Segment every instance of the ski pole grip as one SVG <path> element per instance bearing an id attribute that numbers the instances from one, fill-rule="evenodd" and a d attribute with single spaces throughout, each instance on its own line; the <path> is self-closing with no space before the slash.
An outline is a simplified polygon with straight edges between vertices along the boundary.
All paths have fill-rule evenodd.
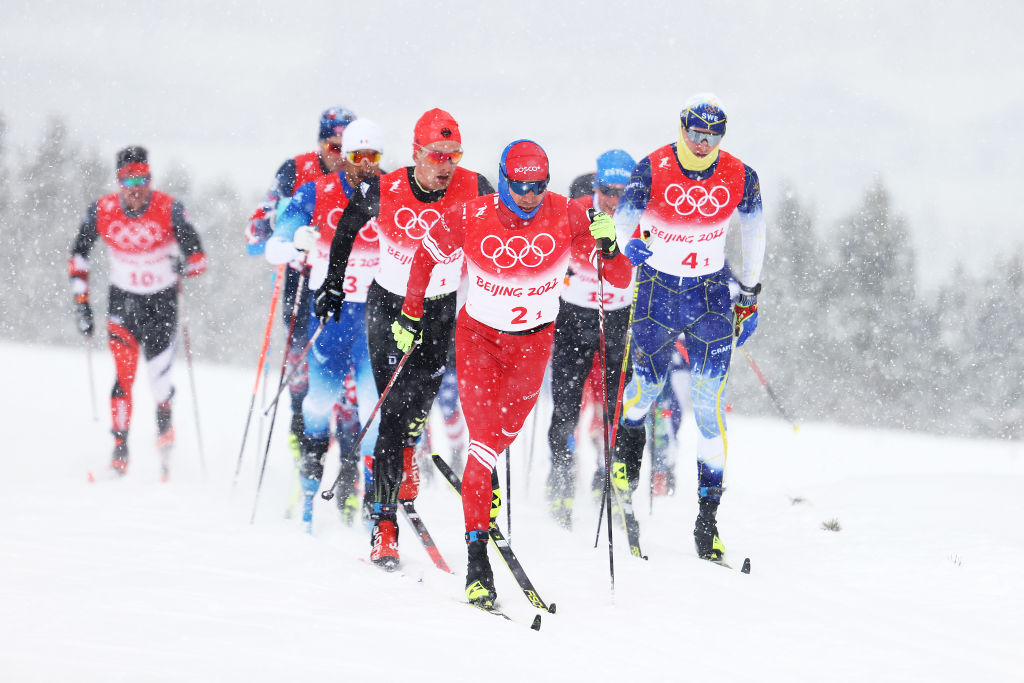
<path id="1" fill-rule="evenodd" d="M 596 240 L 598 247 L 604 252 L 610 251 L 611 246 L 611 241 L 607 238 L 601 238 Z M 587 209 L 587 215 L 590 222 L 592 223 L 597 212 L 593 207 Z"/>

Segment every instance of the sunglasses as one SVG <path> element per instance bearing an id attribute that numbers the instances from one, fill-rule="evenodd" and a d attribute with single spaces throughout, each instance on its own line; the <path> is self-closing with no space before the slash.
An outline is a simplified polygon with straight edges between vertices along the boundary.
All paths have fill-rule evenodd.
<path id="1" fill-rule="evenodd" d="M 696 144 L 701 144 L 702 142 L 706 142 L 713 147 L 719 144 L 724 134 L 715 134 L 703 131 L 698 131 L 687 128 L 686 133 L 690 140 Z"/>
<path id="2" fill-rule="evenodd" d="M 369 152 L 351 151 L 346 154 L 347 159 L 354 164 L 359 164 L 364 161 L 368 161 L 372 164 L 376 164 L 381 160 L 382 154 L 379 152 Z"/>
<path id="3" fill-rule="evenodd" d="M 149 183 L 151 179 L 147 176 L 136 176 L 134 177 L 130 177 L 119 179 L 120 186 L 127 188 L 146 187 Z"/>
<path id="4" fill-rule="evenodd" d="M 602 194 L 611 197 L 620 197 L 624 192 L 625 187 L 620 187 L 609 185 L 598 185 L 598 191 Z"/>
<path id="5" fill-rule="evenodd" d="M 437 151 L 429 151 L 423 150 L 426 152 L 425 157 L 431 164 L 440 165 L 450 161 L 457 165 L 463 156 L 463 152 L 461 151 L 449 153 Z"/>
<path id="6" fill-rule="evenodd" d="M 547 188 L 549 181 L 548 179 L 537 181 L 514 181 L 506 177 L 510 190 L 517 195 L 525 195 L 532 191 L 537 195 L 542 194 Z"/>

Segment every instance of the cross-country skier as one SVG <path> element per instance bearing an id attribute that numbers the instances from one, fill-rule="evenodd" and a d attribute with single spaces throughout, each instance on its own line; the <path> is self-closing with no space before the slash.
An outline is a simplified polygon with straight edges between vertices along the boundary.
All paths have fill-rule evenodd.
<path id="1" fill-rule="evenodd" d="M 345 294 L 346 268 L 355 235 L 370 219 L 377 218 L 380 264 L 367 295 L 366 322 L 371 361 L 379 392 L 383 392 L 401 359 L 391 338 L 391 325 L 400 313 L 412 261 L 421 240 L 444 211 L 474 197 L 494 192 L 485 176 L 457 166 L 463 155 L 460 128 L 450 113 L 435 108 L 422 115 L 414 127 L 413 165 L 361 184 L 340 218 L 331 249 L 329 271 L 315 298 L 316 316 L 340 316 Z M 429 322 L 423 330 L 422 341 L 405 363 L 380 408 L 380 425 L 374 456 L 374 501 L 371 561 L 389 570 L 399 563 L 397 520 L 398 501 L 416 498 L 420 479 L 412 454 L 442 380 L 456 313 L 456 291 L 464 272 L 461 256 L 456 256 L 435 271 L 428 288 L 426 306 Z"/>
<path id="2" fill-rule="evenodd" d="M 344 170 L 344 156 L 342 152 L 342 137 L 346 126 L 357 118 L 353 112 L 343 107 L 330 107 L 322 113 L 319 120 L 318 149 L 300 154 L 283 162 L 277 171 L 267 192 L 250 219 L 245 232 L 248 254 L 256 256 L 264 253 L 266 243 L 273 233 L 276 221 L 296 189 L 305 184 Z M 292 375 L 289 387 L 292 411 L 289 439 L 289 443 L 296 461 L 300 456 L 300 443 L 303 432 L 302 405 L 307 389 L 307 375 L 304 370 Z M 290 326 L 294 302 L 301 271 L 300 261 L 293 261 L 286 271 L 286 278 L 282 290 L 282 315 L 286 334 Z M 305 314 L 296 319 L 289 352 L 288 366 L 292 368 L 306 341 L 307 321 Z M 305 311 L 308 306 L 308 293 L 300 303 L 300 310 Z"/>
<path id="3" fill-rule="evenodd" d="M 614 414 L 632 294 L 632 287 L 617 288 L 607 283 L 600 286 L 591 248 L 581 241 L 573 250 L 556 322 L 551 360 L 551 380 L 553 408 L 548 438 L 552 459 L 547 488 L 550 512 L 557 522 L 565 528 L 571 528 L 576 479 L 575 443 L 574 434 L 580 414 L 582 397 L 587 378 L 600 351 L 599 307 L 605 310 L 605 327 L 607 372 L 604 378 L 610 420 Z M 593 208 L 612 216 L 635 166 L 633 158 L 624 150 L 614 149 L 599 155 L 593 193 L 572 201 L 585 209 Z M 618 242 L 626 244 L 634 229 L 622 227 L 617 235 Z M 601 410 L 599 397 L 596 410 Z"/>
<path id="4" fill-rule="evenodd" d="M 324 457 L 330 443 L 329 424 L 335 403 L 341 400 L 346 375 L 353 368 L 361 423 L 366 424 L 378 396 L 372 375 L 366 338 L 365 315 L 366 296 L 379 260 L 376 223 L 369 220 L 356 235 L 345 273 L 345 299 L 337 319 L 327 321 L 307 355 L 309 370 L 309 388 L 302 404 L 304 431 L 301 441 L 300 479 L 304 495 L 303 522 L 311 533 L 313 500 L 321 485 Z M 308 290 L 316 291 L 326 276 L 335 227 L 357 186 L 369 180 L 380 178 L 379 165 L 383 152 L 383 137 L 379 126 L 365 118 L 349 123 L 343 135 L 341 170 L 300 186 L 281 213 L 272 236 L 266 244 L 266 257 L 272 264 L 305 261 L 310 268 Z M 356 489 L 361 457 L 355 453 L 353 459 L 342 461 L 338 497 L 345 522 L 350 523 L 360 505 Z M 363 438 L 362 448 L 364 455 L 372 455 L 376 437 L 376 419 Z M 307 321 L 308 333 L 312 334 L 318 323 L 311 302 L 300 312 Z M 298 345 L 303 348 L 308 340 L 304 336 Z"/>
<path id="5" fill-rule="evenodd" d="M 414 339 L 433 324 L 435 312 L 424 302 L 429 282 L 453 260 L 465 256 L 470 285 L 465 305 L 458 318 L 455 335 L 458 383 L 463 403 L 471 408 L 466 414 L 470 442 L 462 486 L 468 560 L 466 594 L 471 603 L 492 607 L 496 594 L 486 551 L 492 495 L 492 475 L 499 453 L 513 441 L 536 402 L 550 354 L 562 283 L 574 248 L 595 253 L 595 238 L 603 244 L 601 258 L 606 279 L 618 288 L 629 285 L 632 264 L 618 251 L 614 221 L 606 214 L 597 214 L 592 224 L 584 207 L 558 194 L 545 192 L 549 181 L 549 159 L 540 145 L 528 140 L 515 140 L 504 149 L 499 166 L 499 191 L 450 210 L 429 231 L 415 255 L 403 307 L 392 328 L 399 349 L 410 349 Z"/>
<path id="6" fill-rule="evenodd" d="M 766 235 L 758 178 L 753 169 L 718 147 L 726 131 L 727 114 L 715 95 L 701 93 L 687 102 L 680 113 L 679 139 L 652 152 L 638 163 L 616 213 L 616 224 L 650 233 L 650 245 L 637 238 L 630 241 L 624 252 L 637 267 L 637 300 L 632 329 L 633 376 L 622 398 L 622 421 L 616 438 L 616 467 L 627 476 L 617 478 L 617 485 L 636 489 L 645 439 L 643 424 L 668 375 L 673 346 L 678 335 L 685 332 L 684 342 L 690 361 L 692 403 L 698 430 L 697 456 L 699 513 L 693 532 L 698 556 L 721 561 L 725 551 L 717 532 L 716 513 L 721 499 L 726 458 L 726 434 L 722 395 L 730 365 L 733 347 L 744 344 L 757 327 L 757 306 Z M 726 233 L 733 213 L 739 213 L 742 261 L 739 271 L 739 298 L 732 301 L 725 258 Z"/>
<path id="7" fill-rule="evenodd" d="M 171 373 L 174 358 L 180 276 L 196 277 L 206 270 L 206 259 L 201 242 L 181 203 L 169 195 L 152 189 L 147 150 L 133 145 L 116 154 L 118 192 L 101 197 L 88 208 L 72 246 L 69 268 L 79 331 L 90 338 L 95 330 L 89 299 L 89 255 L 98 237 L 108 245 L 109 287 L 107 326 L 116 375 L 111 396 L 111 411 L 114 445 L 111 466 L 121 476 L 127 469 L 129 454 L 127 440 L 133 411 L 132 390 L 141 348 L 147 363 L 152 393 L 157 403 L 157 445 L 161 454 L 163 479 L 168 477 L 168 460 L 174 440 L 171 401 L 174 391 Z"/>

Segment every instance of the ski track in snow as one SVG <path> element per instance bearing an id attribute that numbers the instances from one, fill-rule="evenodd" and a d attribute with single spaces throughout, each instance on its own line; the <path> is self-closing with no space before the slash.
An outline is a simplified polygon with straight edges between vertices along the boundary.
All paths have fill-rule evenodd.
<path id="1" fill-rule="evenodd" d="M 341 680 L 369 674 L 382 680 L 445 681 L 694 680 L 705 676 L 724 681 L 1024 681 L 1024 656 L 1019 648 L 1024 587 L 1018 571 L 1024 560 L 1024 445 L 806 424 L 797 433 L 781 422 L 730 415 L 730 461 L 719 527 L 734 566 L 751 556 L 754 571 L 749 577 L 696 560 L 691 544 L 696 501 L 684 491 L 692 467 L 693 417 L 684 418 L 677 475 L 681 492 L 651 501 L 643 485 L 635 501 L 648 563 L 629 557 L 621 527 L 615 530 L 615 589 L 610 589 L 606 532 L 594 548 L 597 512 L 587 491 L 595 455 L 581 452 L 574 531 L 566 534 L 547 519 L 543 491 L 548 462 L 544 427 L 522 431 L 538 446 L 529 473 L 527 448 L 512 446 L 512 545 L 544 600 L 559 605 L 537 634 L 527 627 L 535 612 L 492 552 L 500 606 L 519 623 L 505 622 L 462 605 L 465 558 L 461 505 L 440 476 L 427 470 L 418 508 L 455 576 L 436 571 L 404 519 L 400 520 L 404 576 L 388 575 L 360 560 L 370 549 L 363 526 L 343 527 L 332 502 L 317 501 L 312 538 L 284 516 L 292 466 L 284 444 L 288 414 L 279 415 L 254 525 L 249 523 L 264 436 L 257 439 L 259 400 L 237 488 L 231 487 L 252 387 L 251 371 L 197 363 L 196 374 L 208 472 L 202 475 L 185 363 L 176 364 L 175 426 L 178 438 L 169 484 L 160 484 L 152 400 L 144 370 L 137 381 L 129 474 L 122 480 L 87 484 L 86 471 L 106 469 L 111 445 L 106 404 L 114 369 L 98 340 L 93 353 L 99 421 L 92 421 L 84 351 L 0 344 L 8 389 L 0 400 L 6 454 L 0 485 L 0 681 L 280 681 L 312 676 Z M 336 475 L 337 457 L 332 450 L 324 480 Z M 821 529 L 832 518 L 842 525 L 838 534 Z"/>

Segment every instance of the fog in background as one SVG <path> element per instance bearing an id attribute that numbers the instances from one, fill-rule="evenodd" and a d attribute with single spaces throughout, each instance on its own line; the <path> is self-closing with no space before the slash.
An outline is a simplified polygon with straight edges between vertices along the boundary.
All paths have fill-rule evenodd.
<path id="1" fill-rule="evenodd" d="M 731 124 L 723 146 L 759 171 L 769 216 L 784 186 L 793 188 L 825 224 L 846 214 L 877 175 L 891 191 L 895 210 L 908 219 L 912 240 L 922 255 L 918 275 L 922 285 L 935 286 L 947 279 L 955 259 L 978 271 L 1009 244 L 1021 243 L 1014 182 L 1024 175 L 1024 142 L 1015 124 L 1024 119 L 1024 90 L 1019 86 L 1024 54 L 1018 31 L 1024 23 L 1024 5 L 1014 2 L 835 1 L 774 3 L 590 2 L 258 2 L 246 1 L 147 3 L 107 0 L 101 3 L 7 0 L 0 25 L 0 110 L 7 116 L 9 142 L 16 147 L 36 143 L 48 114 L 68 115 L 73 141 L 112 160 L 115 150 L 131 142 L 149 146 L 157 181 L 175 166 L 202 181 L 231 180 L 245 198 L 258 196 L 282 160 L 314 145 L 318 112 L 330 105 L 344 105 L 381 124 L 387 134 L 387 165 L 392 168 L 408 163 L 413 123 L 422 111 L 437 105 L 452 112 L 462 124 L 467 167 L 494 177 L 499 152 L 512 138 L 531 137 L 548 149 L 554 186 L 562 190 L 605 149 L 620 146 L 639 158 L 676 137 L 677 113 L 691 93 L 712 90 L 726 103 Z M 774 231 L 769 243 L 786 238 Z"/>

